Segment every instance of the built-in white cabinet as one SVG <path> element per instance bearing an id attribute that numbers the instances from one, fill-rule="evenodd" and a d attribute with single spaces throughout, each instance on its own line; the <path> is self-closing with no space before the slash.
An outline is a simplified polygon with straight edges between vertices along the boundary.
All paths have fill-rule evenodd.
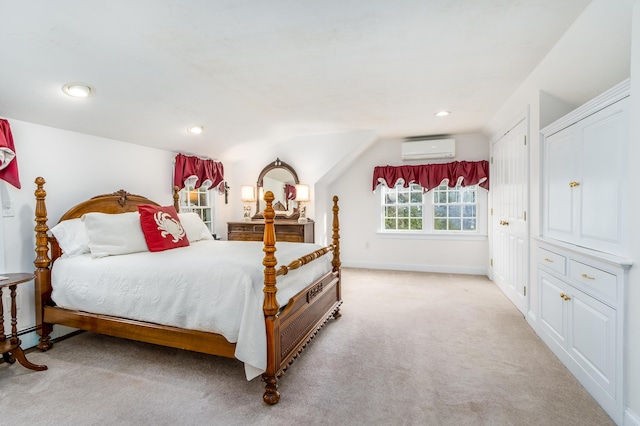
<path id="1" fill-rule="evenodd" d="M 629 260 L 543 239 L 538 239 L 537 259 L 539 299 L 538 314 L 538 333 L 542 339 L 616 422 L 621 423 L 624 409 L 623 402 L 623 343 L 624 299 L 627 271 L 631 264 Z"/>
<path id="2" fill-rule="evenodd" d="M 541 130 L 542 165 L 541 172 L 541 236 L 535 239 L 538 303 L 534 328 L 542 339 L 618 425 L 622 423 L 624 410 L 624 313 L 626 288 L 631 260 L 627 259 L 626 200 L 628 196 L 629 79 Z"/>
<path id="3" fill-rule="evenodd" d="M 629 119 L 629 80 L 598 97 L 542 130 L 543 164 L 543 193 L 542 212 L 544 236 L 600 251 L 625 256 L 627 247 L 627 236 L 624 232 L 626 196 L 628 198 L 628 165 L 627 154 Z"/>

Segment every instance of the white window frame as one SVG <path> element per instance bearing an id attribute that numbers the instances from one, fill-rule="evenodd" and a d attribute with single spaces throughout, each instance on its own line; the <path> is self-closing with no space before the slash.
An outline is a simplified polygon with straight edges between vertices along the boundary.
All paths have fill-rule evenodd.
<path id="1" fill-rule="evenodd" d="M 198 214 L 208 228 L 211 234 L 216 227 L 214 227 L 214 209 L 215 197 L 211 197 L 211 191 L 201 187 L 195 189 L 192 184 L 187 183 L 185 187 L 179 191 L 179 204 L 181 212 L 194 212 Z"/>
<path id="2" fill-rule="evenodd" d="M 488 219 L 488 191 L 476 184 L 476 229 L 473 231 L 451 230 L 437 230 L 433 229 L 434 217 L 434 205 L 433 201 L 435 188 L 423 194 L 422 201 L 422 210 L 423 230 L 388 230 L 384 228 L 385 206 L 385 185 L 379 185 L 376 189 L 378 200 L 377 205 L 378 209 L 377 214 L 378 219 L 377 224 L 377 232 L 380 236 L 394 238 L 448 238 L 471 239 L 487 239 Z M 402 186 L 403 182 L 399 181 L 397 185 Z M 442 182 L 446 185 L 446 180 Z"/>

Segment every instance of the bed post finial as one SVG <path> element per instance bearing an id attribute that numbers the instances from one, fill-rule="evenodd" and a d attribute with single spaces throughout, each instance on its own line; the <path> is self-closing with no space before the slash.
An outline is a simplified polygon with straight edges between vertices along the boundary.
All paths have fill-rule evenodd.
<path id="1" fill-rule="evenodd" d="M 335 195 L 333 198 L 333 222 L 332 226 L 333 232 L 332 236 L 333 244 L 333 257 L 332 264 L 334 272 L 339 270 L 341 266 L 340 255 L 340 249 L 339 220 L 338 216 L 339 210 L 338 202 L 339 198 Z"/>
<path id="2" fill-rule="evenodd" d="M 36 233 L 36 258 L 33 264 L 36 266 L 34 283 L 35 287 L 36 327 L 36 331 L 40 336 L 40 340 L 37 346 L 42 351 L 48 350 L 53 345 L 50 341 L 50 334 L 53 329 L 52 325 L 43 323 L 43 312 L 46 301 L 50 300 L 51 291 L 50 280 L 50 268 L 49 247 L 47 217 L 47 211 L 45 202 L 46 192 L 44 189 L 45 179 L 41 177 L 36 177 L 35 182 L 37 187 L 34 193 L 36 198 L 35 219 L 36 225 L 34 229 Z"/>
<path id="3" fill-rule="evenodd" d="M 178 213 L 180 212 L 179 199 L 179 194 L 180 188 L 176 185 L 174 185 L 173 190 L 174 207 Z"/>

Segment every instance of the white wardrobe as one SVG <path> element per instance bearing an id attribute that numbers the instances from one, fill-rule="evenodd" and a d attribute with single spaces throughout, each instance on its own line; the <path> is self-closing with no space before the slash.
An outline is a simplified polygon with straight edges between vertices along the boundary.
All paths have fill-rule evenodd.
<path id="1" fill-rule="evenodd" d="M 542 187 L 541 200 L 542 235 L 533 240 L 538 280 L 537 333 L 618 425 L 622 423 L 624 410 L 624 312 L 628 270 L 633 263 L 626 256 L 629 236 L 625 232 L 627 220 L 626 197 L 630 196 L 628 178 L 629 81 L 628 79 L 541 130 L 542 161 L 541 182 Z"/>

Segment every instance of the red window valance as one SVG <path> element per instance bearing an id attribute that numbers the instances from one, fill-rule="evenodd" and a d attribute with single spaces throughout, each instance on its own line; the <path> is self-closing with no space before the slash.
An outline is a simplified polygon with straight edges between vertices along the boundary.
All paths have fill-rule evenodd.
<path id="1" fill-rule="evenodd" d="M 187 156 L 183 154 L 178 154 L 175 158 L 175 164 L 174 183 L 179 189 L 183 189 L 187 180 L 195 178 L 194 188 L 198 188 L 202 186 L 208 189 L 218 186 L 224 179 L 224 171 L 223 164 L 209 159 L 203 159 L 193 156 Z"/>
<path id="2" fill-rule="evenodd" d="M 0 119 L 0 179 L 4 180 L 19 189 L 21 188 L 18 170 L 18 167 L 13 138 L 8 120 Z"/>
<path id="3" fill-rule="evenodd" d="M 420 185 L 426 192 L 440 185 L 444 179 L 448 179 L 448 187 L 455 187 L 456 185 L 469 186 L 478 184 L 481 188 L 489 189 L 489 163 L 485 160 L 472 162 L 463 161 L 440 164 L 393 166 L 378 166 L 374 168 L 373 177 L 373 191 L 381 183 L 385 184 L 388 188 L 393 188 L 402 178 L 404 187 L 408 187 L 412 183 Z"/>

